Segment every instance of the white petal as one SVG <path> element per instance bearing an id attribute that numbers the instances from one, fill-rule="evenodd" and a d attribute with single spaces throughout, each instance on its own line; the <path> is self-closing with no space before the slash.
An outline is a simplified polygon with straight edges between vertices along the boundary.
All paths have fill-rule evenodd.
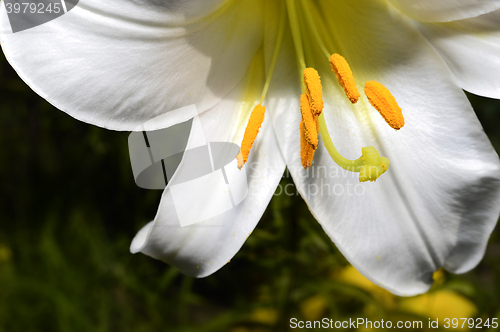
<path id="1" fill-rule="evenodd" d="M 1 44 L 7 59 L 24 81 L 35 91 L 55 106 L 80 120 L 103 127 L 118 130 L 132 130 L 142 123 L 158 115 L 195 103 L 199 111 L 203 111 L 215 105 L 241 81 L 252 58 L 262 43 L 261 1 L 232 1 L 213 0 L 169 1 L 163 2 L 149 0 L 119 1 L 80 0 L 77 6 L 65 15 L 42 25 L 16 33 L 11 32 L 5 6 L 1 6 Z"/>
<path id="2" fill-rule="evenodd" d="M 246 172 L 248 183 L 248 194 L 242 202 L 231 210 L 212 218 L 207 222 L 181 227 L 177 209 L 170 184 L 164 192 L 156 218 L 139 232 L 133 241 L 131 247 L 132 252 L 140 252 L 164 261 L 177 267 L 184 273 L 191 276 L 203 277 L 212 274 L 228 262 L 238 251 L 257 224 L 274 193 L 284 171 L 285 164 L 275 137 L 270 116 L 266 114 L 265 120 L 249 156 L 249 160 L 241 172 Z M 202 114 L 200 118 L 204 128 L 209 128 L 205 132 L 207 141 L 221 141 L 241 143 L 244 127 L 239 124 L 248 122 L 248 112 L 239 112 L 238 108 L 249 106 L 239 91 L 235 91 L 212 109 Z M 213 202 L 206 196 L 206 201 L 197 201 L 192 204 L 205 207 Z M 175 174 L 171 183 L 175 182 Z"/>
<path id="3" fill-rule="evenodd" d="M 457 84 L 464 89 L 476 94 L 493 98 L 500 98 L 500 43 L 500 10 L 474 18 L 446 23 L 422 23 L 418 25 L 419 29 L 437 50 L 452 72 Z"/>
<path id="4" fill-rule="evenodd" d="M 500 1 L 496 0 L 412 0 L 389 0 L 394 6 L 410 17 L 417 20 L 427 22 L 446 22 L 479 16 L 483 14 L 488 13 L 500 8 Z"/>
<path id="5" fill-rule="evenodd" d="M 362 11 L 349 10 L 352 3 L 337 4 L 323 11 L 340 41 L 336 46 L 349 61 L 361 92 L 364 81 L 378 80 L 390 89 L 402 107 L 407 123 L 399 132 L 390 128 L 363 96 L 356 106 L 351 107 L 323 56 L 316 59 L 323 85 L 326 106 L 324 111 L 331 136 L 340 152 L 347 158 L 354 159 L 360 156 L 362 146 L 372 145 L 392 161 L 389 170 L 373 183 L 358 183 L 358 175 L 344 171 L 332 161 L 321 143 L 316 153 L 314 165 L 307 173 L 300 164 L 298 126 L 300 119 L 298 99 L 287 111 L 278 106 L 273 118 L 282 151 L 295 182 L 311 211 L 346 258 L 364 275 L 379 285 L 399 295 L 411 295 L 425 292 L 430 286 L 432 273 L 441 266 L 452 272 L 461 273 L 472 269 L 483 256 L 488 238 L 498 218 L 500 203 L 500 167 L 499 160 L 462 91 L 454 85 L 445 66 L 431 47 L 406 19 L 392 14 L 377 2 L 363 1 Z"/>

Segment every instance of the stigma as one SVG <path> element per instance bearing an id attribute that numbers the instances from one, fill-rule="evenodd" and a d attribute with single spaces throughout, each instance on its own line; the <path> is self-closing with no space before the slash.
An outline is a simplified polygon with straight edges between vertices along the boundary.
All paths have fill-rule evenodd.
<path id="1" fill-rule="evenodd" d="M 359 181 L 362 182 L 371 181 L 375 181 L 384 173 L 388 170 L 390 162 L 388 158 L 380 156 L 378 152 L 374 147 L 369 146 L 362 148 L 362 155 L 361 159 L 364 165 L 360 166 L 359 175 Z"/>
<path id="2" fill-rule="evenodd" d="M 369 81 L 365 83 L 365 93 L 368 99 L 371 104 L 381 115 L 388 124 L 393 128 L 397 130 L 403 127 L 405 123 L 401 108 L 399 106 L 396 101 L 394 97 L 387 88 L 380 83 L 375 81 Z"/>

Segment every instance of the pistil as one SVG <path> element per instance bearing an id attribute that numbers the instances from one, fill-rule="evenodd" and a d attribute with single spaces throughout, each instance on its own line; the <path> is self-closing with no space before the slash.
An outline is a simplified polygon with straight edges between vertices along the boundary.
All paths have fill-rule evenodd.
<path id="1" fill-rule="evenodd" d="M 338 151 L 334 145 L 327 128 L 323 113 L 319 118 L 319 126 L 322 139 L 324 144 L 332 159 L 341 167 L 346 170 L 360 173 L 359 178 L 360 182 L 370 181 L 374 181 L 388 169 L 390 162 L 388 158 L 380 156 L 377 150 L 371 146 L 362 148 L 362 156 L 354 161 L 343 157 Z"/>

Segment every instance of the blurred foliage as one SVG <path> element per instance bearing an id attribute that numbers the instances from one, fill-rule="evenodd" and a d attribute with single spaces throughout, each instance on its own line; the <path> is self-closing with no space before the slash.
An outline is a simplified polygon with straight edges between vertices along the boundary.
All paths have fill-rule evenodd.
<path id="1" fill-rule="evenodd" d="M 174 268 L 143 255 L 131 255 L 128 250 L 130 242 L 138 229 L 154 217 L 161 192 L 144 190 L 135 186 L 128 158 L 127 133 L 109 131 L 82 123 L 57 110 L 29 89 L 2 57 L 0 64 L 0 202 L 0 332 L 52 331 L 229 331 L 233 332 L 289 330 L 289 319 L 312 320 L 326 317 L 337 320 L 362 317 L 374 320 L 427 320 L 450 315 L 469 315 L 481 319 L 500 317 L 500 263 L 500 241 L 497 229 L 492 237 L 485 258 L 473 272 L 458 276 L 441 273 L 436 277 L 439 281 L 427 295 L 411 298 L 399 298 L 374 285 L 351 268 L 311 215 L 299 196 L 275 196 L 258 227 L 232 262 L 212 276 L 202 279 L 186 278 Z M 498 151 L 500 147 L 500 101 L 469 96 L 485 129 Z M 284 185 L 292 180 L 283 178 Z"/>

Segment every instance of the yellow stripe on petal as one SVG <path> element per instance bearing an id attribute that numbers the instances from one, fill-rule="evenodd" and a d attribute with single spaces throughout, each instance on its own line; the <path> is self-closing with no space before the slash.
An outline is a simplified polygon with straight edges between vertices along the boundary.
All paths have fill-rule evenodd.
<path id="1" fill-rule="evenodd" d="M 401 108 L 399 106 L 396 101 L 394 97 L 387 88 L 380 83 L 375 81 L 369 81 L 365 83 L 365 93 L 372 106 L 378 111 L 389 125 L 393 128 L 397 130 L 404 126 L 405 123 Z"/>
<path id="2" fill-rule="evenodd" d="M 338 81 L 341 86 L 344 90 L 347 97 L 353 104 L 357 102 L 360 96 L 356 86 L 352 72 L 349 65 L 344 57 L 338 54 L 333 54 L 330 58 L 330 62 L 332 69 L 335 73 Z"/>
<path id="3" fill-rule="evenodd" d="M 248 160 L 249 153 L 259 132 L 259 130 L 264 120 L 265 112 L 265 107 L 260 104 L 258 104 L 253 110 L 247 125 L 242 142 L 239 155 L 237 157 L 237 166 L 240 170 L 243 166 Z"/>
<path id="4" fill-rule="evenodd" d="M 322 89 L 319 73 L 313 68 L 306 68 L 303 73 L 304 78 L 304 82 L 306 89 L 307 95 L 312 111 L 315 116 L 319 116 L 321 113 L 324 107 Z"/>
<path id="5" fill-rule="evenodd" d="M 313 150 L 317 149 L 318 142 L 318 131 L 317 118 L 313 115 L 308 98 L 306 94 L 302 94 L 300 99 L 301 105 L 301 109 L 302 121 L 304 125 L 304 133 L 306 140 Z"/>
<path id="6" fill-rule="evenodd" d="M 308 169 L 312 164 L 315 151 L 309 144 L 306 139 L 305 134 L 304 124 L 302 120 L 300 123 L 300 148 L 301 162 L 304 168 L 304 169 Z"/>

